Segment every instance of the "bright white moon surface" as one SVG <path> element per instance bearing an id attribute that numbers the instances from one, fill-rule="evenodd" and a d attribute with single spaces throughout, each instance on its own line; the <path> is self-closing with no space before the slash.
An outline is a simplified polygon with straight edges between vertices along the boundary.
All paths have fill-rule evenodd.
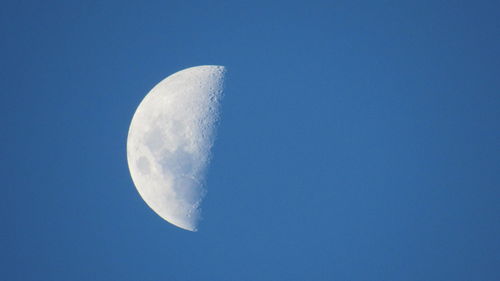
<path id="1" fill-rule="evenodd" d="M 205 171 L 210 159 L 210 153 L 215 133 L 215 127 L 218 120 L 219 103 L 222 95 L 225 70 L 224 66 L 215 66 L 209 65 L 188 68 L 171 75 L 159 83 L 147 94 L 138 107 L 132 119 L 127 140 L 127 155 L 130 172 L 134 183 L 139 193 L 146 203 L 161 217 L 174 225 L 187 230 L 196 231 L 201 215 L 200 205 L 205 194 L 204 179 Z"/>

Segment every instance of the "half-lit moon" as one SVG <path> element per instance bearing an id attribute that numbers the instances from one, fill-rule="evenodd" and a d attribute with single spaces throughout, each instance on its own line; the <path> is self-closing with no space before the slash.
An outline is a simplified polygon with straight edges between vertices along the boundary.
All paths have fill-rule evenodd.
<path id="1" fill-rule="evenodd" d="M 210 159 L 210 151 L 213 143 L 215 127 L 218 119 L 219 102 L 222 94 L 225 69 L 221 66 L 197 66 L 180 71 L 168 77 L 155 86 L 145 97 L 138 107 L 133 117 L 128 134 L 127 145 L 127 155 L 130 172 L 134 183 L 139 193 L 146 203 L 161 217 L 167 221 L 181 228 L 196 232 L 201 213 L 200 204 L 206 192 L 204 185 L 204 174 Z"/>

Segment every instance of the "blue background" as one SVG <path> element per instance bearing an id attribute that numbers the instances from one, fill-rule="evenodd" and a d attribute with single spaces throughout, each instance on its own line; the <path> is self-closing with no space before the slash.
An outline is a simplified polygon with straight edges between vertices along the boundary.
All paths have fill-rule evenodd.
<path id="1" fill-rule="evenodd" d="M 500 26 L 498 1 L 81 1 L 3 1 L 0 11 L 0 127 L 0 172 L 2 176 L 0 275 L 1 280 L 458 280 L 500 280 Z M 207 64 L 226 65 L 228 72 L 222 115 L 207 181 L 208 194 L 203 205 L 203 220 L 197 233 L 186 232 L 165 222 L 148 208 L 133 187 L 126 160 L 126 139 L 132 114 L 146 93 L 159 81 L 182 68 Z"/>

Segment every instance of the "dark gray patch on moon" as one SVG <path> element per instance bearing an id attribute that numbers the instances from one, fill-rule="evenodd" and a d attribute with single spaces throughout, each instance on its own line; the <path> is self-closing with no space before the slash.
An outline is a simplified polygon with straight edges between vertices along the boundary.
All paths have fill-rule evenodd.
<path id="1" fill-rule="evenodd" d="M 191 176 L 193 173 L 193 168 L 197 166 L 197 160 L 193 154 L 186 151 L 182 149 L 178 149 L 171 152 L 164 152 L 163 156 L 160 162 L 162 168 L 165 172 L 169 171 L 171 173 L 175 175 L 187 176 Z"/>
<path id="2" fill-rule="evenodd" d="M 142 156 L 137 160 L 137 167 L 140 172 L 145 175 L 149 174 L 150 172 L 150 163 L 148 159 L 146 157 Z"/>
<path id="3" fill-rule="evenodd" d="M 155 153 L 161 150 L 162 146 L 163 146 L 164 134 L 162 131 L 162 127 L 157 126 L 147 132 L 145 136 L 144 143 L 150 150 L 151 152 Z"/>

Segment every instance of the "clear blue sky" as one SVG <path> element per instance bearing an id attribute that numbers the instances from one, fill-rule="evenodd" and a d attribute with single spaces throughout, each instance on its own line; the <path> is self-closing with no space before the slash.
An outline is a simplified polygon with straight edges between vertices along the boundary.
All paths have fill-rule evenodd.
<path id="1" fill-rule="evenodd" d="M 500 25 L 498 1 L 66 1 L 3 1 L 0 11 L 0 144 L 0 171 L 3 181 L 0 208 L 0 280 L 252 280 L 415 280 L 500 280 Z M 225 65 L 228 72 L 222 115 L 207 181 L 208 194 L 203 205 L 203 220 L 197 233 L 186 232 L 165 222 L 145 205 L 132 184 L 126 161 L 126 138 L 131 117 L 145 94 L 159 81 L 182 68 L 207 64 Z"/>

